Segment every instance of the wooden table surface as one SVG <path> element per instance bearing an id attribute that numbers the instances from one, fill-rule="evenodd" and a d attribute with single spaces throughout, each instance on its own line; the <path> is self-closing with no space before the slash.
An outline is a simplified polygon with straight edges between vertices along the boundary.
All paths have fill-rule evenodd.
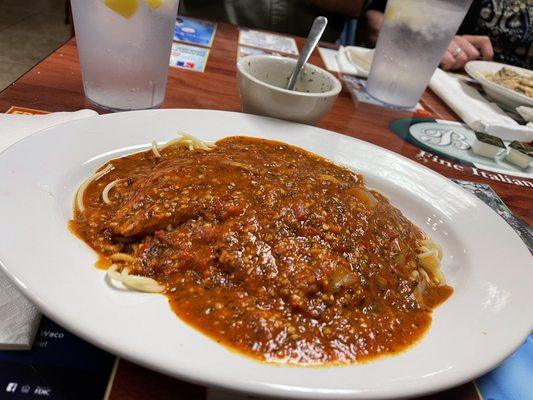
<path id="1" fill-rule="evenodd" d="M 533 181 L 521 178 L 528 186 L 521 187 L 504 181 L 487 178 L 440 158 L 418 156 L 421 150 L 401 139 L 388 129 L 392 120 L 413 116 L 407 112 L 394 111 L 363 103 L 356 107 L 347 91 L 342 91 L 334 107 L 320 123 L 320 127 L 368 141 L 423 163 L 430 168 L 448 177 L 490 184 L 514 214 L 533 225 L 532 201 L 533 197 Z M 201 73 L 174 68 L 170 68 L 164 108 L 195 108 L 240 111 L 239 97 L 235 79 L 238 33 L 237 28 L 226 24 L 219 24 L 206 67 L 205 72 Z M 0 112 L 5 112 L 12 106 L 25 107 L 52 112 L 57 111 L 72 111 L 90 107 L 101 113 L 108 111 L 97 108 L 84 97 L 75 39 L 73 38 L 0 94 Z M 111 391 L 110 400 L 138 399 L 202 399 L 206 396 L 204 388 L 173 379 L 120 360 Z M 435 118 L 457 120 L 457 116 L 429 90 L 423 96 L 421 103 Z M 432 399 L 478 399 L 473 383 L 468 383 L 452 390 L 428 397 Z M 311 57 L 310 63 L 325 67 L 317 51 Z M 298 48 L 302 47 L 303 39 L 296 38 Z"/>

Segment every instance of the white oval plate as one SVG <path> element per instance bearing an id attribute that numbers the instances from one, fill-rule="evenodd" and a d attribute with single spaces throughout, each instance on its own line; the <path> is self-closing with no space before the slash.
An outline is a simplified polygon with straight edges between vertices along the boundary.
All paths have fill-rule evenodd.
<path id="1" fill-rule="evenodd" d="M 533 107 L 533 99 L 527 96 L 505 87 L 489 80 L 484 75 L 488 73 L 494 73 L 498 71 L 503 67 L 509 68 L 520 74 L 532 75 L 532 72 L 526 69 L 505 64 L 489 61 L 479 61 L 477 60 L 468 62 L 465 66 L 465 71 L 474 79 L 479 82 L 489 97 L 491 97 L 495 102 L 512 111 L 515 111 L 516 107 L 523 106 Z"/>
<path id="2" fill-rule="evenodd" d="M 2 266 L 22 291 L 50 317 L 68 329 L 98 346 L 127 359 L 170 375 L 198 383 L 257 394 L 297 398 L 364 399 L 405 397 L 441 390 L 469 380 L 491 369 L 518 348 L 533 327 L 532 268 L 529 252 L 515 233 L 494 211 L 444 177 L 408 159 L 368 143 L 314 127 L 245 114 L 202 110 L 154 110 L 92 117 L 42 131 L 17 143 L 0 155 L 0 219 L 1 223 L 0 258 Z M 405 353 L 366 364 L 324 368 L 309 368 L 268 365 L 232 352 L 182 322 L 170 309 L 164 296 L 112 289 L 104 280 L 104 272 L 93 267 L 96 255 L 67 229 L 74 193 L 79 184 L 106 160 L 149 146 L 151 140 L 166 141 L 173 138 L 179 128 L 210 142 L 231 135 L 245 135 L 276 139 L 305 148 L 363 173 L 368 185 L 381 191 L 412 220 L 442 244 L 445 252 L 443 270 L 456 293 L 435 311 L 433 325 L 421 342 Z"/>

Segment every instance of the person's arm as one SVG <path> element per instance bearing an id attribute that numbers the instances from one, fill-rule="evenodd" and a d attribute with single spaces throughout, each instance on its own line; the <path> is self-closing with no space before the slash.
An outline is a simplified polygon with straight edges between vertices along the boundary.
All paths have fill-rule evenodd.
<path id="1" fill-rule="evenodd" d="M 360 31 L 366 45 L 373 47 L 376 45 L 380 29 L 383 23 L 384 17 L 384 13 L 380 11 L 371 9 L 365 13 L 362 23 L 362 28 Z"/>
<path id="2" fill-rule="evenodd" d="M 311 4 L 312 4 L 329 12 L 341 14 L 355 18 L 359 16 L 363 7 L 364 0 L 309 0 Z"/>
<path id="3" fill-rule="evenodd" d="M 358 20 L 357 33 L 357 44 L 366 47 L 375 47 L 379 33 L 381 27 L 384 19 L 384 12 L 387 4 L 387 0 L 365 0 L 364 11 Z"/>

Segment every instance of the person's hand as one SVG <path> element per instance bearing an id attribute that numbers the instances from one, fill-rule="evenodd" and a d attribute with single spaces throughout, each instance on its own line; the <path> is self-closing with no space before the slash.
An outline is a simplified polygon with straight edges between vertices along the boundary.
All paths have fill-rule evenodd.
<path id="1" fill-rule="evenodd" d="M 492 60 L 493 56 L 493 50 L 492 45 L 488 36 L 461 35 L 463 36 L 454 36 L 441 61 L 441 67 L 446 70 L 453 70 L 462 69 L 467 62 L 471 60 L 475 60 L 482 58 L 485 60 Z"/>

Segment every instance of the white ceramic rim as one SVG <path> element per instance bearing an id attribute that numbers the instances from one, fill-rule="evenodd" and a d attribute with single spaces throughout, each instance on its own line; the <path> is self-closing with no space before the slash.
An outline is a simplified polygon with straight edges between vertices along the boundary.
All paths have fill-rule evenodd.
<path id="1" fill-rule="evenodd" d="M 237 67 L 240 73 L 250 80 L 260 85 L 281 93 L 299 97 L 311 97 L 320 98 L 337 96 L 340 92 L 342 88 L 342 85 L 338 79 L 329 72 L 313 64 L 307 63 L 306 67 L 312 70 L 319 71 L 325 75 L 329 79 L 333 86 L 331 90 L 324 92 L 301 92 L 293 90 L 290 90 L 278 87 L 258 79 L 245 70 L 243 65 L 247 60 L 262 59 L 271 59 L 280 61 L 286 63 L 292 63 L 296 64 L 296 60 L 291 58 L 271 55 L 250 55 L 240 58 L 237 63 Z"/>
<path id="2" fill-rule="evenodd" d="M 277 366 L 259 363 L 226 351 L 195 331 L 191 338 L 197 339 L 189 343 L 196 345 L 200 343 L 209 348 L 193 351 L 208 352 L 207 361 L 219 355 L 210 352 L 222 352 L 227 357 L 223 359 L 232 361 L 228 364 L 207 364 L 203 361 L 173 359 L 167 349 L 162 354 L 160 345 L 144 338 L 131 338 L 129 334 L 124 337 L 117 335 L 116 326 L 92 325 L 90 319 L 95 316 L 80 315 L 79 305 L 67 302 L 60 294 L 70 292 L 78 296 L 79 287 L 69 289 L 68 281 L 61 282 L 55 291 L 45 284 L 47 276 L 35 277 L 35 282 L 20 278 L 23 274 L 27 278 L 33 275 L 18 266 L 22 253 L 13 250 L 9 242 L 21 237 L 27 240 L 25 224 L 18 224 L 22 228 L 13 229 L 4 243 L 0 241 L 0 265 L 27 297 L 33 301 L 48 315 L 74 333 L 98 346 L 132 361 L 167 374 L 201 384 L 269 396 L 323 399 L 365 399 L 400 398 L 436 392 L 468 381 L 490 370 L 512 353 L 520 346 L 533 327 L 533 322 L 527 312 L 533 305 L 533 297 L 527 282 L 533 279 L 533 273 L 530 269 L 530 255 L 525 246 L 511 228 L 496 213 L 474 196 L 463 190 L 444 177 L 426 167 L 395 153 L 366 142 L 322 129 L 300 124 L 289 123 L 275 119 L 231 112 L 200 110 L 151 110 L 139 112 L 129 112 L 93 117 L 64 124 L 38 133 L 22 140 L 0 154 L 0 178 L 15 185 L 28 179 L 41 190 L 41 183 L 45 184 L 45 191 L 54 189 L 46 185 L 49 181 L 47 171 L 36 171 L 28 167 L 26 161 L 35 158 L 35 153 L 25 155 L 16 151 L 29 145 L 28 150 L 35 150 L 30 147 L 35 146 L 44 154 L 39 158 L 47 162 L 51 157 L 40 150 L 44 148 L 38 146 L 42 141 L 56 150 L 58 137 L 69 138 L 72 143 L 79 148 L 81 153 L 92 155 L 90 159 L 73 157 L 73 163 L 81 170 L 75 171 L 77 179 L 85 179 L 87 172 L 91 171 L 105 159 L 114 158 L 117 154 L 130 153 L 135 150 L 149 148 L 149 140 L 155 138 L 169 140 L 168 133 L 156 134 L 153 129 L 156 119 L 163 120 L 163 125 L 179 127 L 183 124 L 203 130 L 211 129 L 207 136 L 225 136 L 231 133 L 225 132 L 229 128 L 233 133 L 245 134 L 244 126 L 248 129 L 261 129 L 260 134 L 254 131 L 248 132 L 251 136 L 270 137 L 279 140 L 284 140 L 279 136 L 286 136 L 285 141 L 298 145 L 298 141 L 310 144 L 303 147 L 316 152 L 323 147 L 339 153 L 333 159 L 357 169 L 361 166 L 370 176 L 370 167 L 378 164 L 377 171 L 382 166 L 389 165 L 388 169 L 375 172 L 389 185 L 396 187 L 404 187 L 406 183 L 390 180 L 396 174 L 398 169 L 405 171 L 399 173 L 406 178 L 418 176 L 415 190 L 423 190 L 422 197 L 428 195 L 424 191 L 427 185 L 439 188 L 439 192 L 432 197 L 438 204 L 425 204 L 432 210 L 439 206 L 444 210 L 457 210 L 457 216 L 465 218 L 467 222 L 463 222 L 460 217 L 456 222 L 460 229 L 462 235 L 469 238 L 468 251 L 472 255 L 484 254 L 479 245 L 473 246 L 475 241 L 480 239 L 469 234 L 476 233 L 489 236 L 490 242 L 487 251 L 492 253 L 485 259 L 505 260 L 507 264 L 498 265 L 499 269 L 486 269 L 487 265 L 477 266 L 473 272 L 482 272 L 484 276 L 489 272 L 488 279 L 492 279 L 495 272 L 500 278 L 504 289 L 517 270 L 523 274 L 512 280 L 515 290 L 507 303 L 491 303 L 492 300 L 502 300 L 497 298 L 488 298 L 489 303 L 483 305 L 489 307 L 488 311 L 477 316 L 480 320 L 496 324 L 498 329 L 485 337 L 476 331 L 476 342 L 472 343 L 471 338 L 467 337 L 467 343 L 456 343 L 450 348 L 440 349 L 432 347 L 428 350 L 427 346 L 438 336 L 446 335 L 446 340 L 453 340 L 454 336 L 469 331 L 458 323 L 451 332 L 448 325 L 443 327 L 441 317 L 446 313 L 445 308 L 459 309 L 461 313 L 472 308 L 471 304 L 453 304 L 465 297 L 464 290 L 461 298 L 458 286 L 454 286 L 457 292 L 436 311 L 434 323 L 425 338 L 418 344 L 405 353 L 366 364 L 357 364 L 339 368 L 300 368 Z M 403 378 L 397 382 L 383 379 L 382 374 L 376 375 L 374 371 L 384 371 L 390 374 L 391 365 L 395 371 L 421 367 L 425 372 L 425 365 L 432 363 L 435 358 L 446 356 L 451 349 L 460 359 L 444 370 L 429 371 L 421 377 Z M 58 200 L 53 197 L 58 195 L 65 197 L 67 187 L 69 202 L 68 207 L 71 207 L 73 192 L 77 186 L 71 182 L 66 186 L 60 186 L 61 190 L 48 197 L 43 193 L 38 195 L 39 204 L 32 205 L 36 210 L 30 210 L 30 214 L 39 215 L 46 219 L 51 217 L 50 222 L 63 224 L 62 230 L 66 230 L 64 215 L 58 216 L 56 208 Z M 9 207 L 28 209 L 28 200 L 16 197 L 16 193 L 28 194 L 28 185 L 21 184 L 16 189 L 8 185 L 0 190 L 0 204 L 7 207 L 0 207 L 0 221 L 20 221 L 19 214 L 10 213 Z M 104 139 L 115 131 L 121 121 L 129 121 L 130 129 L 120 136 L 120 146 L 135 146 L 133 147 L 121 147 L 121 153 L 116 152 L 117 147 L 107 148 L 104 142 L 104 149 L 110 152 L 93 154 L 94 149 L 88 149 L 80 139 L 88 140 L 87 136 L 91 135 L 90 144 L 97 138 Z M 346 381 L 358 380 L 367 386 L 367 381 L 356 375 L 366 376 L 370 374 L 378 382 L 374 384 L 375 389 L 355 388 L 344 389 Z M 105 308 L 99 308 L 105 315 L 97 314 L 98 321 L 105 317 L 124 323 L 124 317 L 106 310 L 112 308 L 113 303 L 108 303 L 106 298 L 96 298 L 95 302 L 105 302 Z M 158 312 L 153 316 L 146 315 L 149 324 L 152 317 L 156 320 L 161 314 L 161 296 L 150 297 L 151 309 Z M 85 250 L 83 255 L 77 250 L 69 249 L 76 254 L 76 260 L 86 261 L 87 248 L 74 237 L 66 235 Z M 132 139 L 129 135 L 139 135 L 142 129 L 142 137 L 148 139 L 145 145 L 139 146 L 138 142 L 130 143 Z M 314 387 L 316 378 L 321 382 L 329 382 L 332 378 L 338 386 L 318 388 Z M 102 272 L 83 264 L 81 269 L 76 269 L 76 277 L 82 270 L 85 277 L 87 270 L 93 275 Z M 41 268 L 44 262 L 35 267 L 33 255 L 25 254 L 21 257 L 34 268 Z M 484 223 L 482 233 L 468 224 L 477 218 Z M 285 376 L 291 379 L 295 377 L 299 380 L 285 384 L 275 383 L 276 379 L 286 379 Z M 451 203 L 445 198 L 453 194 L 452 199 L 464 201 L 466 205 Z M 492 315 L 491 311 L 503 306 L 503 310 L 512 312 Z M 49 214 L 45 212 L 48 206 L 44 203 L 55 204 L 52 210 L 57 214 Z M 469 291 L 474 283 L 474 290 L 483 283 L 470 279 Z M 354 148 L 361 159 L 352 160 L 345 158 L 347 154 L 352 159 Z M 129 306 L 120 309 L 130 315 L 136 309 Z M 63 169 L 55 179 L 64 185 Z M 125 296 L 137 298 L 145 295 L 128 292 Z M 63 313 L 71 307 L 75 307 L 75 313 L 71 315 Z M 64 163 L 63 158 L 54 158 L 60 168 Z M 100 287 L 104 287 L 103 282 L 89 281 L 90 285 L 96 284 Z M 17 162 L 21 160 L 17 165 L 21 170 L 13 169 L 11 161 Z M 52 260 L 50 265 L 57 265 L 57 259 L 52 257 L 44 257 Z M 292 137 L 279 130 L 284 128 L 296 137 Z M 478 355 L 479 359 L 467 357 L 470 352 Z M 476 329 L 481 327 L 477 321 L 471 321 Z M 86 309 L 87 313 L 95 307 L 91 300 L 91 305 Z M 422 365 L 416 365 L 408 360 L 418 360 Z M 419 210 L 420 215 L 425 217 L 427 211 Z M 154 345 L 158 353 L 149 353 Z M 192 129 L 191 133 L 206 139 Z M 502 323 L 507 324 L 504 330 L 499 329 Z M 47 178 L 41 182 L 34 176 Z M 13 189 L 15 197 L 8 201 Z M 448 226 L 453 232 L 455 222 Z M 173 340 L 179 341 L 184 339 L 173 336 Z M 503 248 L 498 248 L 502 241 L 506 244 Z M 498 341 L 500 337 L 507 338 L 505 342 Z M 233 367 L 238 373 L 230 375 Z M 36 225 L 46 230 L 49 226 Z M 29 253 L 25 244 L 22 251 Z M 483 311 L 484 307 L 480 310 L 475 306 L 475 311 Z M 36 221 L 31 220 L 32 228 Z M 92 259 L 96 258 L 91 250 Z M 409 204 L 403 199 L 403 205 Z M 497 227 L 497 232 L 490 230 Z M 166 312 L 171 313 L 167 306 Z M 100 143 L 97 148 L 103 148 Z M 413 220 L 421 226 L 419 221 Z M 177 323 L 174 318 L 172 324 Z M 463 282 L 454 282 L 459 285 Z M 418 207 L 419 203 L 412 206 Z M 498 237 L 493 237 L 496 232 Z M 68 264 L 70 269 L 73 264 Z M 32 282 L 33 286 L 26 283 Z M 73 147 L 67 147 L 70 151 Z M 16 258 L 18 262 L 12 262 Z M 214 132 L 218 129 L 220 133 Z M 394 164 L 394 169 L 390 164 Z M 49 251 L 48 247 L 44 250 Z"/>

